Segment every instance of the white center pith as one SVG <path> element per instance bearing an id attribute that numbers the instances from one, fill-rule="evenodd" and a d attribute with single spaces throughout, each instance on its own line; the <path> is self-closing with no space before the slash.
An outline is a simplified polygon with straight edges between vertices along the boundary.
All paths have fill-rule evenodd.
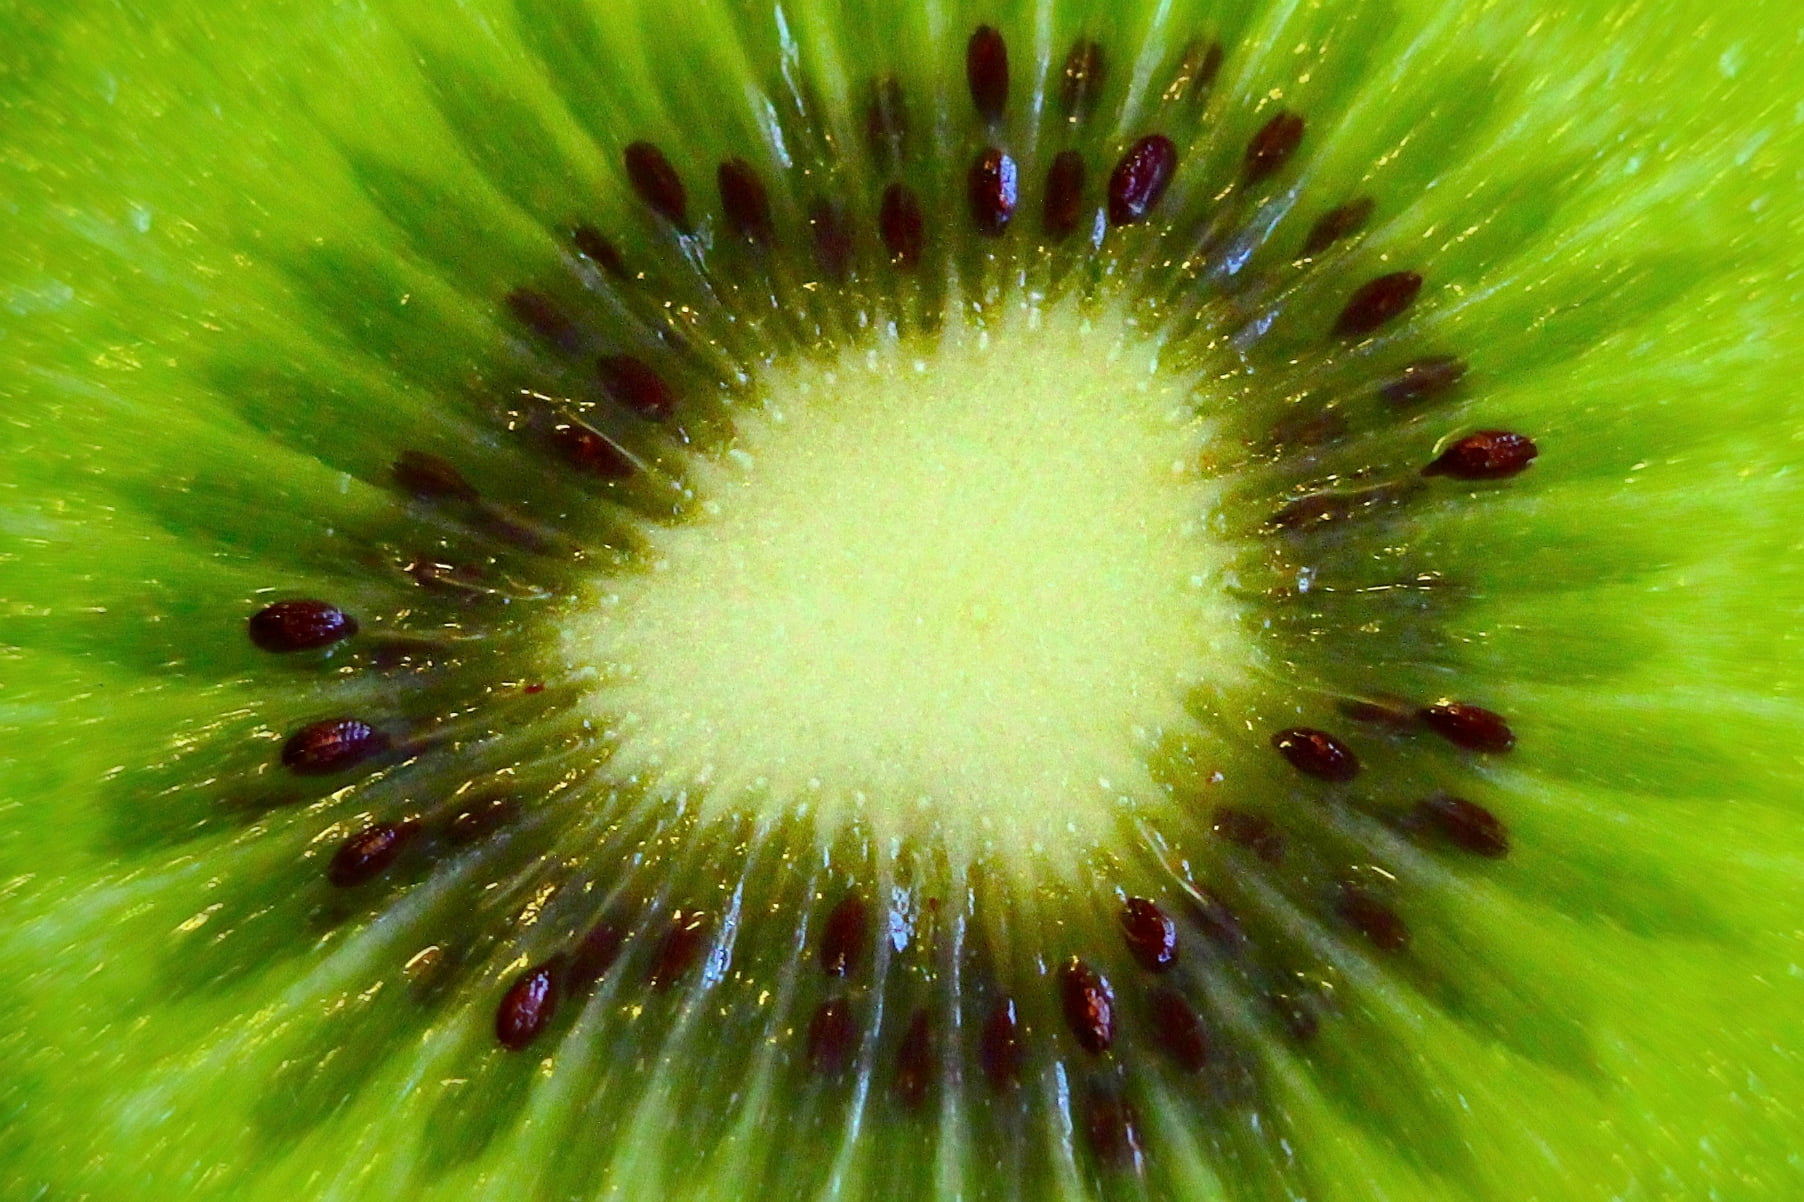
<path id="1" fill-rule="evenodd" d="M 824 829 L 859 819 L 876 837 L 928 836 L 958 855 L 1073 861 L 1108 835 L 1124 812 L 1162 798 L 1148 761 L 1164 735 L 1194 730 L 1186 702 L 1199 681 L 1246 662 L 1219 578 L 1224 552 L 1210 525 L 1218 490 L 1197 466 L 1210 429 L 1198 415 L 1194 380 L 1161 367 L 1158 346 L 1115 309 L 1083 311 L 1073 302 L 1051 309 L 1017 308 L 976 321 L 952 314 L 932 344 L 887 340 L 834 362 L 777 369 L 762 384 L 763 408 L 741 417 L 734 451 L 701 472 L 705 520 L 653 534 L 655 570 L 606 582 L 570 625 L 564 651 L 574 667 L 593 670 L 592 713 L 615 749 L 602 772 L 651 799 L 683 797 L 719 814 L 737 808 L 811 813 Z"/>

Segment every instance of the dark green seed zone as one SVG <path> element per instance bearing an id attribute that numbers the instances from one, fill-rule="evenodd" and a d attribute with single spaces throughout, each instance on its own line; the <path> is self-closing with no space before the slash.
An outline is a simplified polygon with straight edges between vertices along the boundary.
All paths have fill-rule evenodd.
<path id="1" fill-rule="evenodd" d="M 508 214 L 501 237 L 489 205 L 350 150 L 360 182 L 409 249 L 401 260 L 330 240 L 294 257 L 294 291 L 359 358 L 363 379 L 248 358 L 215 381 L 281 444 L 381 491 L 309 540 L 230 549 L 332 587 L 325 601 L 275 580 L 240 614 L 241 672 L 281 698 L 271 708 L 234 710 L 184 742 L 231 765 L 198 781 L 185 755 L 134 776 L 116 836 L 124 848 L 181 848 L 228 829 L 200 923 L 170 949 L 172 993 L 321 965 L 342 1002 L 300 1029 L 258 1120 L 276 1141 L 294 1141 L 338 1112 L 427 1030 L 437 1098 L 418 1136 L 427 1170 L 451 1172 L 530 1119 L 541 1126 L 543 1194 L 583 1193 L 632 1139 L 664 1139 L 667 1179 L 741 1171 L 749 1195 L 800 1196 L 843 1178 L 881 1197 L 957 1182 L 974 1195 L 1036 1197 L 1069 1180 L 1108 1196 L 1169 1196 L 1177 1159 L 1206 1164 L 1237 1197 L 1314 1196 L 1331 1171 L 1287 1132 L 1306 1094 L 1428 1175 L 1464 1179 L 1473 1168 L 1440 1117 L 1453 1082 L 1410 1041 L 1414 1014 L 1429 1010 L 1581 1082 L 1594 1072 L 1582 1017 L 1563 1013 L 1554 983 L 1498 975 L 1482 933 L 1450 921 L 1441 897 L 1452 881 L 1507 889 L 1516 836 L 1506 764 L 1536 752 L 1473 676 L 1455 673 L 1461 577 L 1412 546 L 1416 525 L 1486 500 L 1534 463 L 1542 433 L 1483 420 L 1486 362 L 1548 369 L 1609 333 L 1609 296 L 1656 267 L 1624 266 L 1530 332 L 1467 340 L 1459 285 L 1544 222 L 1578 167 L 1562 161 L 1474 196 L 1468 237 L 1428 238 L 1387 181 L 1461 147 L 1484 116 L 1485 88 L 1459 88 L 1350 193 L 1317 194 L 1307 166 L 1360 75 L 1325 49 L 1279 109 L 1233 89 L 1235 29 L 1200 30 L 1136 95 L 1104 29 L 1082 31 L 1040 80 L 1028 78 L 1011 30 L 979 29 L 930 76 L 899 72 L 846 83 L 844 103 L 824 105 L 804 62 L 772 52 L 768 132 L 727 162 L 690 160 L 679 134 L 649 130 L 627 143 L 577 102 L 598 70 L 573 19 L 527 11 L 528 42 L 618 177 L 591 213 L 538 117 L 448 55 L 423 58 L 449 128 Z M 1128 297 L 1183 362 L 1220 368 L 1206 404 L 1228 432 L 1212 469 L 1232 481 L 1223 534 L 1244 544 L 1235 572 L 1272 708 L 1198 714 L 1218 742 L 1177 781 L 1170 816 L 1147 816 L 1083 887 L 1022 900 L 981 867 L 955 871 L 932 847 L 879 848 L 859 829 L 830 837 L 752 819 L 705 827 L 681 801 L 600 795 L 590 779 L 603 740 L 571 712 L 581 683 L 538 676 L 544 634 L 581 579 L 636 568 L 636 530 L 694 513 L 684 463 L 728 445 L 734 412 L 770 357 L 854 345 L 875 325 L 932 331 L 953 280 L 979 308 L 1015 291 Z M 1621 922 L 1710 926 L 1704 915 L 1647 901 L 1666 885 L 1653 878 L 1584 895 Z M 645 1079 L 675 1047 L 688 1088 L 656 1132 L 632 1126 Z M 1553 893 L 1621 872 L 1579 847 L 1539 854 Z M 370 396 L 399 393 L 394 442 L 369 439 Z M 191 486 L 252 498 L 221 464 Z M 745 1117 L 792 1133 L 745 1150 Z M 560 1101 L 540 1099 L 543 1057 L 555 1055 Z M 518 174 L 520 147 L 541 147 L 542 178 Z"/>

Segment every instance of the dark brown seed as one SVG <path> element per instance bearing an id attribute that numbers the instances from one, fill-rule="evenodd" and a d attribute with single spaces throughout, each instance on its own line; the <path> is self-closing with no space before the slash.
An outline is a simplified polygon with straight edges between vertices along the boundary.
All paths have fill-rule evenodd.
<path id="1" fill-rule="evenodd" d="M 822 932 L 819 954 L 822 971 L 831 977 L 846 977 L 857 970 L 869 938 L 870 922 L 868 907 L 859 897 L 850 895 L 840 901 L 829 915 Z"/>
<path id="2" fill-rule="evenodd" d="M 1337 708 L 1344 716 L 1364 724 L 1396 730 L 1408 730 L 1415 726 L 1417 718 L 1407 702 L 1394 699 L 1347 699 L 1339 703 Z"/>
<path id="3" fill-rule="evenodd" d="M 924 248 L 924 217 L 919 201 L 914 192 L 902 183 L 888 185 L 883 195 L 880 208 L 880 222 L 882 238 L 894 264 L 910 271 L 919 265 Z"/>
<path id="4" fill-rule="evenodd" d="M 1017 1087 L 1021 1080 L 1025 1051 L 1016 1005 L 1011 998 L 1004 997 L 995 1004 L 982 1030 L 980 1038 L 980 1058 L 983 1071 L 993 1088 L 1003 1092 Z"/>
<path id="5" fill-rule="evenodd" d="M 391 467 L 392 476 L 399 487 L 418 498 L 428 500 L 452 500 L 469 503 L 479 500 L 481 495 L 450 462 L 439 456 L 413 450 L 404 450 Z"/>
<path id="6" fill-rule="evenodd" d="M 1270 819 L 1258 814 L 1229 807 L 1220 807 L 1213 813 L 1212 830 L 1216 836 L 1245 847 L 1265 862 L 1276 865 L 1283 860 L 1286 842 L 1281 831 Z"/>
<path id="7" fill-rule="evenodd" d="M 1451 445 L 1434 461 L 1422 469 L 1423 476 L 1445 476 L 1462 480 L 1492 480 L 1512 477 L 1527 469 L 1538 455 L 1537 445 L 1528 437 L 1508 431 L 1484 430 L 1468 435 Z"/>
<path id="8" fill-rule="evenodd" d="M 990 148 L 981 153 L 972 164 L 968 177 L 968 193 L 972 220 L 978 232 L 991 237 L 1004 233 L 1018 203 L 1018 182 L 1016 165 L 1011 156 L 996 148 Z"/>
<path id="9" fill-rule="evenodd" d="M 707 945 L 710 922 L 707 913 L 678 911 L 673 915 L 672 924 L 660 944 L 649 978 L 653 990 L 664 991 L 674 985 L 696 964 Z"/>
<path id="10" fill-rule="evenodd" d="M 1405 481 L 1388 483 L 1354 491 L 1317 493 L 1297 499 L 1278 510 L 1266 523 L 1274 531 L 1306 531 L 1367 514 L 1373 511 L 1397 505 L 1419 492 L 1420 482 L 1408 477 Z"/>
<path id="11" fill-rule="evenodd" d="M 1307 775 L 1331 782 L 1348 782 L 1357 775 L 1360 765 L 1354 753 L 1336 737 L 1323 731 L 1307 728 L 1293 728 L 1279 732 L 1272 737 L 1272 744 L 1294 768 Z"/>
<path id="12" fill-rule="evenodd" d="M 1175 75 L 1162 94 L 1165 103 L 1176 103 L 1201 97 L 1213 83 L 1218 74 L 1224 58 L 1224 52 L 1219 43 L 1206 43 L 1194 41 L 1187 45 Z"/>
<path id="13" fill-rule="evenodd" d="M 1368 197 L 1361 197 L 1330 210 L 1319 218 L 1306 237 L 1300 253 L 1302 257 L 1312 257 L 1320 254 L 1338 242 L 1363 229 L 1374 211 L 1374 201 Z"/>
<path id="14" fill-rule="evenodd" d="M 1067 1022 L 1080 1045 L 1089 1052 L 1099 1054 L 1108 1050 L 1115 1035 L 1115 1005 L 1112 990 L 1105 978 L 1081 960 L 1073 958 L 1060 968 L 1059 977 L 1062 1008 Z"/>
<path id="15" fill-rule="evenodd" d="M 853 237 L 850 223 L 845 211 L 831 201 L 823 199 L 816 202 L 810 211 L 809 218 L 817 263 L 822 272 L 833 281 L 843 281 L 849 273 L 853 255 Z"/>
<path id="16" fill-rule="evenodd" d="M 447 823 L 446 836 L 455 844 L 465 845 L 474 842 L 505 825 L 515 817 L 516 809 L 511 799 L 496 797 L 475 802 L 458 811 Z"/>
<path id="17" fill-rule="evenodd" d="M 916 1009 L 897 1052 L 895 1087 L 897 1097 L 907 1109 L 918 1110 L 927 1099 L 935 1077 L 933 1032 L 929 1016 L 925 1009 Z"/>
<path id="18" fill-rule="evenodd" d="M 351 615 L 325 601 L 305 599 L 277 602 L 265 607 L 252 616 L 247 623 L 248 636 L 253 645 L 266 652 L 285 653 L 320 649 L 356 635 L 359 625 Z"/>
<path id="19" fill-rule="evenodd" d="M 966 66 L 969 88 L 976 111 L 988 123 L 997 123 L 1005 112 L 1009 91 L 1009 73 L 1007 49 L 1001 34 L 991 26 L 983 25 L 973 33 L 967 45 Z"/>
<path id="20" fill-rule="evenodd" d="M 1240 949 L 1245 944 L 1245 935 L 1234 913 L 1225 903 L 1207 891 L 1200 891 L 1190 906 L 1191 916 L 1209 939 L 1222 950 L 1231 953 Z"/>
<path id="21" fill-rule="evenodd" d="M 649 420 L 662 420 L 670 416 L 676 406 L 676 398 L 669 386 L 651 367 L 638 358 L 628 355 L 611 355 L 598 360 L 598 371 L 605 389 L 618 404 Z"/>
<path id="22" fill-rule="evenodd" d="M 1446 393 L 1459 383 L 1467 373 L 1467 364 L 1460 358 L 1449 355 L 1427 357 L 1407 365 L 1398 375 L 1380 387 L 1380 393 L 1389 402 L 1399 405 L 1413 404 Z"/>
<path id="23" fill-rule="evenodd" d="M 534 289 L 520 288 L 509 293 L 506 299 L 508 309 L 517 320 L 530 328 L 544 340 L 562 350 L 572 353 L 580 350 L 582 340 L 580 332 L 575 324 L 551 298 Z"/>
<path id="24" fill-rule="evenodd" d="M 891 167 L 904 160 L 909 126 L 904 91 L 898 78 L 887 75 L 873 84 L 873 96 L 867 112 L 867 138 L 872 153 Z"/>
<path id="25" fill-rule="evenodd" d="M 569 463 L 583 472 L 607 480 L 620 480 L 631 476 L 635 469 L 634 463 L 621 448 L 603 436 L 585 426 L 573 423 L 562 423 L 553 428 L 552 440 Z"/>
<path id="26" fill-rule="evenodd" d="M 417 824 L 409 820 L 396 823 L 377 823 L 369 826 L 347 840 L 337 849 L 327 869 L 327 878 L 333 886 L 347 888 L 365 884 L 391 867 L 406 844 L 418 830 Z"/>
<path id="27" fill-rule="evenodd" d="M 1305 998 L 1287 991 L 1276 991 L 1266 995 L 1266 999 L 1293 1039 L 1303 1044 L 1313 1039 L 1319 1033 L 1319 1021 L 1313 1004 Z"/>
<path id="28" fill-rule="evenodd" d="M 585 224 L 577 226 L 571 233 L 572 243 L 580 254 L 615 278 L 625 279 L 629 273 L 623 256 L 614 243 L 594 227 Z"/>
<path id="29" fill-rule="evenodd" d="M 603 978 L 617 960 L 625 942 L 624 928 L 603 919 L 588 931 L 571 956 L 565 984 L 572 993 L 589 990 Z"/>
<path id="30" fill-rule="evenodd" d="M 1148 971 L 1159 972 L 1170 968 L 1178 959 L 1178 937 L 1175 923 L 1162 909 L 1150 900 L 1136 897 L 1126 900 L 1120 919 L 1126 944 L 1136 961 Z"/>
<path id="31" fill-rule="evenodd" d="M 1043 230 L 1048 237 L 1056 241 L 1067 237 L 1077 229 L 1082 216 L 1086 170 L 1082 154 L 1075 150 L 1064 150 L 1056 156 L 1048 171 L 1043 213 Z"/>
<path id="32" fill-rule="evenodd" d="M 734 158 L 721 163 L 717 171 L 717 183 L 723 210 L 729 229 L 744 239 L 762 245 L 769 245 L 774 237 L 774 223 L 768 191 L 753 167 L 743 159 Z"/>
<path id="33" fill-rule="evenodd" d="M 1508 831 L 1504 824 L 1486 808 L 1461 798 L 1450 796 L 1441 796 L 1417 804 L 1407 824 L 1418 829 L 1430 827 L 1449 842 L 1464 851 L 1490 858 L 1505 858 L 1508 854 L 1510 845 Z"/>
<path id="34" fill-rule="evenodd" d="M 680 230 L 685 232 L 689 229 L 685 188 L 674 167 L 659 148 L 649 142 L 639 141 L 626 146 L 624 160 L 629 180 L 636 193 L 651 208 Z"/>
<path id="35" fill-rule="evenodd" d="M 840 997 L 821 1002 L 810 1020 L 807 1036 L 807 1053 L 811 1067 L 820 1074 L 830 1076 L 840 1074 L 849 1064 L 856 1045 L 857 1033 L 849 1003 Z"/>
<path id="36" fill-rule="evenodd" d="M 1326 444 L 1345 435 L 1349 430 L 1347 419 L 1335 408 L 1295 413 L 1274 424 L 1269 440 L 1272 449 L 1280 452 L 1298 449 L 1312 449 Z"/>
<path id="37" fill-rule="evenodd" d="M 558 971 L 561 965 L 554 961 L 530 968 L 521 974 L 504 995 L 497 1011 L 495 1026 L 497 1040 L 506 1050 L 517 1051 L 524 1049 L 540 1034 L 556 1012 L 559 1000 Z"/>
<path id="38" fill-rule="evenodd" d="M 1287 112 L 1280 112 L 1271 118 L 1251 139 L 1244 156 L 1243 177 L 1248 184 L 1257 183 L 1279 170 L 1291 157 L 1302 141 L 1306 126 L 1303 117 Z"/>
<path id="39" fill-rule="evenodd" d="M 1358 288 L 1350 297 L 1335 323 L 1334 334 L 1341 338 L 1360 338 L 1370 335 L 1403 313 L 1414 302 L 1423 284 L 1423 276 L 1411 271 L 1399 271 L 1375 278 Z"/>
<path id="40" fill-rule="evenodd" d="M 1178 163 L 1175 144 L 1163 134 L 1153 134 L 1140 139 L 1123 155 L 1111 175 L 1108 188 L 1108 211 L 1111 224 L 1119 226 L 1141 222 L 1164 195 Z"/>
<path id="41" fill-rule="evenodd" d="M 1068 122 L 1078 123 L 1087 119 L 1103 86 L 1105 66 L 1104 53 L 1098 42 L 1080 39 L 1072 48 L 1065 62 L 1060 87 L 1062 111 Z"/>
<path id="42" fill-rule="evenodd" d="M 1422 709 L 1419 714 L 1422 721 L 1438 735 L 1461 748 L 1482 753 L 1501 753 L 1509 751 L 1515 745 L 1515 736 L 1503 717 L 1495 712 L 1473 705 L 1451 700 L 1442 700 Z"/>
<path id="43" fill-rule="evenodd" d="M 1402 918 L 1388 906 L 1377 900 L 1358 886 L 1348 884 L 1342 886 L 1336 905 L 1336 911 L 1342 919 L 1359 931 L 1376 948 L 1385 952 L 1398 952 L 1407 947 L 1410 941 L 1410 933 Z"/>
<path id="44" fill-rule="evenodd" d="M 282 764 L 297 776 L 315 776 L 339 773 L 380 755 L 389 748 L 389 739 L 384 733 L 356 718 L 340 717 L 313 723 L 294 733 L 286 742 L 281 754 Z"/>
<path id="45" fill-rule="evenodd" d="M 1159 987 L 1150 995 L 1148 1003 L 1152 1030 L 1156 1042 L 1184 1071 L 1195 1072 L 1206 1066 L 1209 1058 L 1208 1041 L 1200 1019 L 1188 1002 L 1174 990 L 1167 987 Z"/>
<path id="46" fill-rule="evenodd" d="M 1097 1082 L 1089 1086 L 1084 1107 L 1085 1127 L 1090 1147 L 1100 1163 L 1115 1171 L 1139 1171 L 1142 1166 L 1144 1152 L 1137 1109 L 1113 1087 Z"/>

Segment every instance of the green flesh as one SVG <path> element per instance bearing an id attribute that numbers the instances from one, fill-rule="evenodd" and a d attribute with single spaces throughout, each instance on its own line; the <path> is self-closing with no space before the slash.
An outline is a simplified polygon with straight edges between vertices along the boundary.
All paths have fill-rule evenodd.
<path id="1" fill-rule="evenodd" d="M 221 3 L 185 16 L 7 10 L 0 84 L 0 463 L 0 967 L 0 1197 L 847 1197 L 1790 1198 L 1803 1189 L 1804 839 L 1798 832 L 1801 441 L 1797 50 L 1758 4 L 1477 13 L 1470 4 L 1174 6 L 1129 2 L 848 14 L 818 2 L 768 9 L 490 1 L 355 9 Z M 1348 408 L 1355 433 L 1313 460 L 1234 464 L 1229 505 L 1256 590 L 1318 568 L 1309 597 L 1260 609 L 1269 682 L 1231 715 L 1230 797 L 1307 829 L 1322 789 L 1299 784 L 1264 743 L 1277 726 L 1334 723 L 1335 695 L 1467 696 L 1510 716 L 1520 749 L 1487 761 L 1348 729 L 1391 801 L 1449 788 L 1508 817 L 1513 852 L 1498 863 L 1399 842 L 1356 814 L 1321 823 L 1299 856 L 1368 843 L 1404 869 L 1398 897 L 1416 938 L 1407 958 L 1385 959 L 1307 918 L 1310 901 L 1210 850 L 1201 877 L 1233 884 L 1255 941 L 1253 993 L 1186 961 L 1245 1077 L 1186 1079 L 1135 1039 L 1143 983 L 1120 948 L 1115 890 L 1150 892 L 1164 871 L 1136 847 L 1067 891 L 1022 896 L 978 873 L 968 963 L 920 931 L 852 993 L 886 1015 L 857 1072 L 822 1082 L 796 1049 L 826 985 L 813 960 L 819 925 L 841 895 L 946 888 L 930 848 L 892 858 L 785 824 L 701 832 L 654 809 L 565 820 L 552 805 L 502 845 L 334 896 L 319 879 L 333 846 L 365 822 L 513 763 L 508 743 L 471 746 L 338 799 L 267 768 L 288 730 L 330 712 L 431 717 L 539 664 L 532 617 L 499 621 L 485 650 L 396 688 L 349 655 L 272 660 L 244 642 L 242 620 L 273 591 L 391 616 L 404 578 L 376 563 L 438 531 L 449 555 L 478 545 L 464 530 L 396 503 L 387 468 L 403 447 L 447 455 L 486 493 L 598 545 L 633 524 L 505 434 L 484 406 L 522 383 L 575 390 L 575 377 L 507 319 L 498 299 L 522 284 L 580 296 L 562 240 L 573 218 L 594 222 L 673 293 L 696 292 L 619 171 L 621 146 L 649 137 L 679 165 L 697 218 L 714 221 L 713 164 L 767 143 L 749 97 L 808 80 L 819 126 L 776 115 L 798 161 L 823 127 L 850 148 L 832 185 L 865 219 L 860 298 L 892 304 L 868 226 L 884 178 L 862 151 L 863 100 L 875 75 L 901 76 L 927 157 L 910 169 L 931 214 L 965 219 L 959 172 L 981 140 L 962 84 L 963 39 L 983 21 L 1009 36 L 1024 203 L 1008 240 L 944 239 L 960 274 L 994 287 L 1029 254 L 1054 117 L 1032 126 L 1026 105 L 1081 32 L 1104 42 L 1111 74 L 1085 147 L 1094 183 L 1127 139 L 1163 127 L 1186 148 L 1162 217 L 1201 211 L 1205 186 L 1229 177 L 1271 89 L 1312 121 L 1303 153 L 1268 189 L 1297 195 L 1251 262 L 1282 314 L 1230 387 L 1234 457 L 1282 412 L 1268 379 L 1369 382 L 1421 353 L 1458 352 L 1473 368 L 1461 392 L 1401 424 Z M 559 949 L 605 898 L 740 913 L 734 976 L 647 993 L 655 931 L 527 1054 L 495 1047 L 494 1001 L 519 968 Z M 1508 487 L 1439 485 L 1405 511 L 1304 541 L 1252 537 L 1258 520 L 1305 482 L 1373 465 L 1412 471 L 1455 432 L 1490 427 L 1532 431 L 1542 458 Z M 952 971 L 973 961 L 1020 989 L 1036 1056 L 1022 1099 L 994 1099 L 974 1067 L 971 1030 L 940 1052 L 964 1077 L 910 1116 L 887 1093 L 909 1011 L 995 987 Z M 1430 280 L 1401 335 L 1323 366 L 1311 352 L 1353 284 L 1407 266 Z M 1140 1111 L 1145 1173 L 1100 1169 L 1060 1103 L 1054 1070 L 1119 1082 Z M 1044 967 L 1076 953 L 1106 968 L 1125 1010 L 1118 1052 L 1089 1059 L 1064 1035 Z M 1192 35 L 1220 39 L 1228 58 L 1201 123 L 1118 112 L 1131 78 L 1162 79 Z M 515 791 L 544 796 L 568 768 L 555 687 L 537 702 L 511 690 L 480 722 L 537 730 Z M 1292 970 L 1326 978 L 1335 1000 L 1316 1040 L 1297 1046 L 1246 999 Z M 1286 264 L 1317 214 L 1360 193 L 1377 201 L 1371 232 L 1307 271 Z M 1430 570 L 1450 583 L 1444 600 L 1371 612 L 1346 592 Z M 781 350 L 845 323 L 851 301 L 809 293 Z M 519 926 L 545 853 L 578 856 L 538 924 Z M 928 313 L 948 266 L 933 248 L 902 313 Z M 401 968 L 435 941 L 460 953 L 441 976 Z M 1039 269 L 1060 280 L 1091 270 L 1071 246 Z M 428 600 L 412 622 L 426 630 L 458 611 Z M 1129 294 L 1182 303 L 1175 281 Z"/>

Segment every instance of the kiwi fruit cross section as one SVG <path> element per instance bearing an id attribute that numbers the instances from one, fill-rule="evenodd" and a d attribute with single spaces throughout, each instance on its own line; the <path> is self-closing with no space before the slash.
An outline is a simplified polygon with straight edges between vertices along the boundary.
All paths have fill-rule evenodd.
<path id="1" fill-rule="evenodd" d="M 1768 294 L 1778 222 L 1727 238 L 1705 228 L 1734 201 L 1758 216 L 1786 157 L 1754 133 L 1768 111 L 1611 109 L 1608 89 L 1655 90 L 1656 67 L 1623 72 L 1524 14 L 1362 5 L 1037 5 L 846 10 L 701 4 L 675 15 L 525 0 L 440 20 L 420 11 L 303 21 L 290 59 L 173 57 L 287 111 L 283 79 L 322 89 L 257 135 L 254 196 L 219 202 L 229 250 L 193 281 L 126 283 L 194 315 L 184 335 L 112 333 L 59 366 L 31 325 L 13 360 L 73 399 L 125 358 L 219 400 L 158 417 L 151 464 L 94 470 L 119 589 L 68 569 L 16 594 L 20 655 L 75 698 L 67 714 L 16 689 L 0 720 L 69 759 L 8 770 L 81 822 L 8 828 L 15 845 L 82 843 L 9 884 L 31 916 L 4 951 L 23 981 L 3 1097 L 22 1122 L 0 1149 L 12 1196 L 126 1198 L 149 1182 L 196 1197 L 1349 1198 L 1785 1197 L 1797 1052 L 1742 1052 L 1804 1011 L 1771 973 L 1801 895 L 1795 801 L 1796 658 L 1766 604 L 1720 599 L 1757 564 L 1778 601 L 1801 595 L 1779 523 L 1803 423 L 1755 348 L 1798 326 Z M 154 731 L 135 756 L 104 746 L 112 711 Z M 46 497 L 84 476 L 83 450 L 22 485 Z M 94 399 L 96 464 L 131 445 Z M 321 65 L 392 81 L 403 99 L 377 102 Z M 1730 499 L 1704 481 L 1726 456 L 1749 490 Z M 1686 1025 L 1714 1004 L 1746 1040 Z M 63 1004 L 80 1041 L 37 1034 Z M 1749 873 L 1725 893 L 1701 871 Z"/>

